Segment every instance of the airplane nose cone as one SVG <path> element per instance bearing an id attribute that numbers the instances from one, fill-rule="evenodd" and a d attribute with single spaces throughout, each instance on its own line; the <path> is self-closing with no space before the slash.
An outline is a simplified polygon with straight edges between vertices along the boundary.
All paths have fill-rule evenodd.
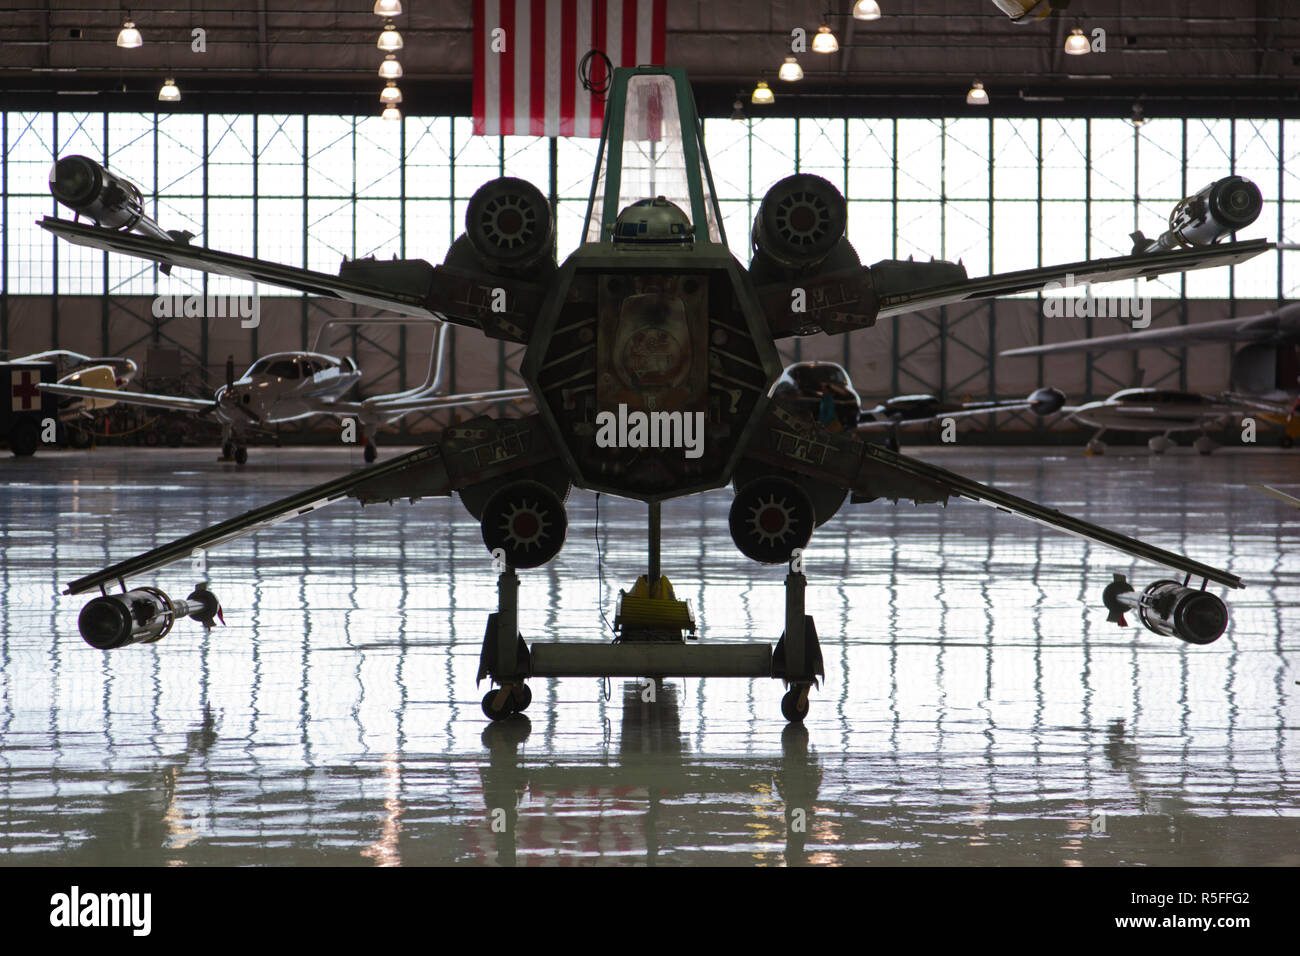
<path id="1" fill-rule="evenodd" d="M 1066 401 L 1066 396 L 1060 389 L 1046 387 L 1035 390 L 1030 396 L 1031 409 L 1035 414 L 1043 416 L 1055 413 L 1063 407 Z"/>

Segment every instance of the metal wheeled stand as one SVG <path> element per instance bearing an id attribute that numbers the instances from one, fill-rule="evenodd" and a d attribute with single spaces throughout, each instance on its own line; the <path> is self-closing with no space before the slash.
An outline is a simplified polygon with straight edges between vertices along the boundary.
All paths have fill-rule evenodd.
<path id="1" fill-rule="evenodd" d="M 788 721 L 801 722 L 809 711 L 808 692 L 825 673 L 813 618 L 804 611 L 806 579 L 793 563 L 785 579 L 786 608 L 784 632 L 774 648 L 768 643 L 701 645 L 687 642 L 683 632 L 695 633 L 695 621 L 688 602 L 676 600 L 668 579 L 661 574 L 661 510 L 658 502 L 651 502 L 649 511 L 648 572 L 630 591 L 622 592 L 615 624 L 620 636 L 612 643 L 574 642 L 536 642 L 528 647 L 517 630 L 518 578 L 513 568 L 508 568 L 498 576 L 498 610 L 489 616 L 477 680 L 487 677 L 500 686 L 483 697 L 483 712 L 494 721 L 525 710 L 532 696 L 525 681 L 531 677 L 663 678 L 674 677 L 702 677 L 779 678 L 788 689 L 780 708 Z"/>

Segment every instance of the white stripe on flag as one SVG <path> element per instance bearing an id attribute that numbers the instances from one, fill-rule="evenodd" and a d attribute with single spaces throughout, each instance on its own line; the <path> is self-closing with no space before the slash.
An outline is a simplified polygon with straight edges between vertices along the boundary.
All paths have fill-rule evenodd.
<path id="1" fill-rule="evenodd" d="M 627 66 L 622 60 L 622 0 L 605 0 L 606 12 L 606 28 L 605 51 L 614 67 Z"/>
<path id="2" fill-rule="evenodd" d="M 655 0 L 638 0 L 637 9 L 637 17 L 636 48 L 637 62 L 633 64 L 623 64 L 627 66 L 652 65 L 652 45 L 653 11 Z"/>
<path id="3" fill-rule="evenodd" d="M 531 0 L 515 0 L 515 23 L 512 53 L 514 57 L 514 119 L 513 134 L 518 135 L 530 135 L 531 105 L 532 101 L 530 91 L 531 78 L 530 59 L 532 52 L 531 17 Z"/>
<path id="4" fill-rule="evenodd" d="M 576 63 L 569 69 L 574 69 L 573 80 L 575 87 L 574 114 L 574 135 L 590 136 L 591 102 L 589 93 L 584 89 L 576 74 Z M 591 5 L 580 2 L 577 6 L 577 40 L 576 49 L 580 58 L 592 45 L 592 26 Z"/>
<path id="5" fill-rule="evenodd" d="M 560 62 L 562 46 L 562 3 L 551 0 L 546 5 L 546 35 L 547 67 L 545 71 L 545 121 L 544 136 L 558 136 L 561 107 L 560 96 L 560 77 L 562 69 Z"/>
<path id="6" fill-rule="evenodd" d="M 484 23 L 483 36 L 484 47 L 477 52 L 483 57 L 484 67 L 484 92 L 485 118 L 484 131 L 486 135 L 498 135 L 500 130 L 500 78 L 501 55 L 492 51 L 492 31 L 500 26 L 499 0 L 483 0 Z"/>

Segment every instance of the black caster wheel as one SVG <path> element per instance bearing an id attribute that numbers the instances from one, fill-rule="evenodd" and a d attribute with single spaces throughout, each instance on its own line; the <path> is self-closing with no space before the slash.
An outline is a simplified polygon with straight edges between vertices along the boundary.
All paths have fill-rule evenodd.
<path id="1" fill-rule="evenodd" d="M 511 695 L 506 695 L 502 706 L 498 710 L 496 703 L 500 689 L 491 689 L 484 697 L 482 701 L 482 709 L 485 716 L 494 721 L 502 720 L 514 712 L 511 706 Z"/>
<path id="2" fill-rule="evenodd" d="M 241 446 L 235 449 L 234 456 L 235 463 L 238 465 L 245 465 L 248 459 L 248 453 L 246 448 Z"/>
<path id="3" fill-rule="evenodd" d="M 809 703 L 805 696 L 800 709 L 800 701 L 801 693 L 800 689 L 796 688 L 787 692 L 783 697 L 781 703 L 781 711 L 786 720 L 792 723 L 802 723 L 809 711 Z"/>
<path id="4" fill-rule="evenodd" d="M 528 709 L 528 705 L 533 702 L 533 689 L 526 684 L 520 684 L 515 690 L 510 702 L 517 714 L 521 714 Z"/>
<path id="5" fill-rule="evenodd" d="M 376 446 L 372 443 L 368 443 L 364 446 L 363 455 L 364 461 L 367 463 L 373 463 L 377 457 L 377 451 Z"/>

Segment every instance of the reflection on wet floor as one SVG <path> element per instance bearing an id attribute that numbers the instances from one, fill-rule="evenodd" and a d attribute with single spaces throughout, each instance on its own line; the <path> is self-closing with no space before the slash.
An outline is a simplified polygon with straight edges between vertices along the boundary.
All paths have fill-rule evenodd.
<path id="1" fill-rule="evenodd" d="M 812 539 L 807 602 L 822 640 L 827 675 L 804 728 L 786 726 L 779 713 L 780 684 L 745 680 L 535 680 L 528 716 L 488 726 L 474 679 L 485 620 L 495 603 L 494 573 L 476 527 L 456 500 L 362 509 L 345 503 L 212 552 L 206 574 L 182 565 L 157 575 L 158 585 L 184 593 L 203 575 L 224 602 L 228 626 L 206 634 L 186 621 L 158 644 L 100 653 L 81 643 L 75 621 L 84 600 L 56 594 L 72 578 L 360 463 L 342 451 L 267 450 L 243 471 L 213 464 L 211 450 L 69 453 L 8 462 L 0 510 L 0 859 L 11 864 L 718 864 L 1300 864 L 1295 655 L 1300 647 L 1300 537 L 1296 511 L 1245 486 L 1261 482 L 1297 494 L 1296 456 L 1261 452 L 1081 460 L 1075 451 L 923 449 L 918 456 L 1241 574 L 1249 588 L 1229 595 L 1230 630 L 1205 648 L 1106 623 L 1099 594 L 1117 570 L 1140 587 L 1165 574 L 1102 549 L 974 505 L 849 507 Z M 601 497 L 574 492 L 567 548 L 550 567 L 521 573 L 521 629 L 526 639 L 608 640 L 615 595 L 643 571 L 644 505 Z M 664 505 L 664 567 L 680 596 L 694 602 L 703 641 L 775 640 L 781 629 L 783 569 L 753 566 L 730 545 L 725 490 Z"/>

